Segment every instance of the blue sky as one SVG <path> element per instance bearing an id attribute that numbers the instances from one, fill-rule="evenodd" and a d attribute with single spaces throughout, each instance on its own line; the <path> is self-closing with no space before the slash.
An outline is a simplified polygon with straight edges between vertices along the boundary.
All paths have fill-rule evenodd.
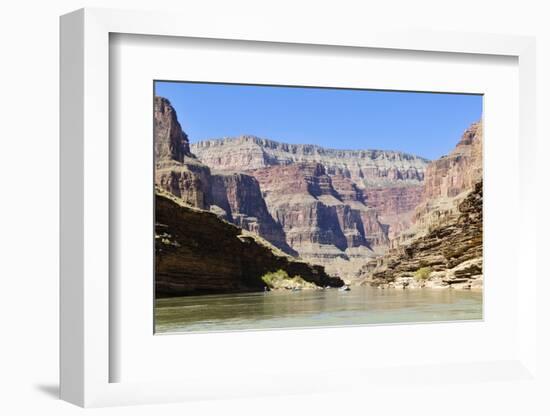
<path id="1" fill-rule="evenodd" d="M 155 94 L 169 99 L 176 110 L 179 121 L 191 142 L 207 139 L 248 134 L 289 143 L 316 144 L 326 147 L 341 149 L 375 149 L 398 150 L 434 159 L 446 154 L 453 149 L 463 132 L 470 124 L 479 120 L 482 112 L 482 97 L 478 95 L 445 94 L 285 87 L 232 85 L 157 81 L 155 85 Z"/>

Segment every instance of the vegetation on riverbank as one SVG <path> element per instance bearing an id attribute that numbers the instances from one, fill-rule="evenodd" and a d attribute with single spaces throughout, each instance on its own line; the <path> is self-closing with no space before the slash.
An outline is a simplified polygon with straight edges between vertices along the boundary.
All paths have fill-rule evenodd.
<path id="1" fill-rule="evenodd" d="M 290 277 L 286 271 L 280 269 L 275 272 L 270 272 L 263 275 L 262 278 L 263 281 L 270 290 L 286 289 L 289 290 L 314 289 L 318 286 L 314 284 L 306 281 L 301 277 L 297 275 L 292 277 Z"/>
<path id="2" fill-rule="evenodd" d="M 430 277 L 432 270 L 430 267 L 421 267 L 416 271 L 414 277 L 415 275 L 416 280 L 424 281 L 428 279 Z"/>

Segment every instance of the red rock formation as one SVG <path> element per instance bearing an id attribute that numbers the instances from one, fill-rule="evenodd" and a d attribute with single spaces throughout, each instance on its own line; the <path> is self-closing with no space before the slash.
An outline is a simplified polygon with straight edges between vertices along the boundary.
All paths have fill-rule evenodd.
<path id="1" fill-rule="evenodd" d="M 190 151 L 188 137 L 182 129 L 175 111 L 167 99 L 160 97 L 155 97 L 154 106 L 154 138 L 155 160 L 155 184 L 161 188 L 180 198 L 186 203 L 202 209 L 209 209 L 207 197 L 209 191 L 210 169 L 198 161 Z"/>
<path id="2" fill-rule="evenodd" d="M 368 189 L 364 191 L 368 205 L 373 208 L 382 216 L 387 216 L 398 215 L 415 209 L 418 204 L 422 201 L 423 187 L 421 186 L 411 186 L 409 187 L 396 187 L 374 188 Z"/>
<path id="3" fill-rule="evenodd" d="M 226 219 L 247 230 L 255 232 L 288 253 L 295 254 L 294 250 L 286 243 L 281 225 L 275 222 L 269 213 L 257 182 L 252 176 L 243 173 L 235 174 L 213 174 L 209 167 L 200 162 L 190 151 L 188 137 L 182 129 L 175 111 L 167 99 L 155 96 L 154 118 L 155 150 L 155 184 L 160 188 L 179 198 L 188 205 L 206 210 L 211 210 Z"/>
<path id="4" fill-rule="evenodd" d="M 363 190 L 357 186 L 357 184 L 347 177 L 341 174 L 335 174 L 330 176 L 334 190 L 336 191 L 342 201 L 351 201 L 366 202 L 365 194 Z"/>
<path id="5" fill-rule="evenodd" d="M 378 214 L 382 223 L 388 225 L 387 237 L 390 239 L 394 238 L 400 233 L 411 225 L 414 211 L 418 204 L 422 201 L 424 189 L 420 186 L 368 188 L 364 192 L 365 197 L 368 206 L 374 209 Z"/>
<path id="6" fill-rule="evenodd" d="M 482 181 L 482 123 L 478 122 L 473 124 L 467 129 L 454 149 L 450 153 L 432 162 L 427 167 L 421 204 L 416 207 L 412 222 L 416 229 L 428 228 L 432 223 L 440 221 L 446 217 L 457 216 L 459 203 L 465 196 L 466 192 L 472 190 L 477 182 Z"/>
<path id="7" fill-rule="evenodd" d="M 388 244 L 388 236 L 393 236 L 400 230 L 409 227 L 413 209 L 419 201 L 426 160 L 418 157 L 400 152 L 371 150 L 334 150 L 312 145 L 301 145 L 287 144 L 251 136 L 242 136 L 237 138 L 204 141 L 192 144 L 192 149 L 202 161 L 214 169 L 232 171 L 236 170 L 249 172 L 255 175 L 259 181 L 269 209 L 276 221 L 280 220 L 287 236 L 287 242 L 299 252 L 323 259 L 334 257 L 347 257 L 346 249 L 359 246 L 382 247 Z M 388 188 L 387 193 L 379 196 L 379 192 Z M 368 194 L 372 191 L 372 202 Z M 296 195 L 303 195 L 299 201 Z M 293 245 L 301 245 L 301 249 Z"/>
<path id="8" fill-rule="evenodd" d="M 183 131 L 179 122 L 175 111 L 168 100 L 162 97 L 155 97 L 154 102 L 154 125 L 155 139 L 154 143 L 155 155 L 155 160 L 159 163 L 166 160 L 172 160 L 184 163 L 184 157 L 191 155 L 188 138 Z"/>
<path id="9" fill-rule="evenodd" d="M 482 184 L 482 123 L 476 123 L 467 129 L 455 148 L 450 154 L 434 161 L 427 167 L 421 202 L 415 209 L 411 227 L 403 231 L 391 241 L 391 249 L 382 257 L 365 265 L 359 275 L 371 284 L 382 285 L 395 282 L 405 285 L 420 284 L 414 281 L 415 272 L 421 268 L 429 268 L 431 275 L 422 285 L 442 286 L 459 285 L 466 287 L 482 287 L 482 232 L 483 216 L 482 203 L 483 199 Z"/>
<path id="10" fill-rule="evenodd" d="M 475 123 L 466 130 L 461 139 L 455 148 L 448 156 L 444 156 L 428 165 L 426 172 L 424 184 L 424 200 L 432 199 L 442 197 L 453 197 L 468 189 L 472 189 L 475 183 L 479 182 L 482 178 L 482 127 L 481 123 Z"/>
<path id="11" fill-rule="evenodd" d="M 330 179 L 324 172 L 322 166 L 315 164 L 295 164 L 297 165 L 275 166 L 271 168 L 250 171 L 260 184 L 265 199 L 272 216 L 284 229 L 287 243 L 304 256 L 306 247 L 310 244 L 321 245 L 327 245 L 326 249 L 338 254 L 346 247 L 347 243 L 344 234 L 340 228 L 335 208 L 326 204 L 319 198 L 324 197 L 338 202 L 334 196 L 335 192 L 331 185 Z"/>
<path id="12" fill-rule="evenodd" d="M 295 164 L 275 166 L 249 171 L 257 178 L 272 216 L 283 227 L 288 244 L 292 247 L 304 258 L 327 265 L 336 258 L 350 259 L 347 250 L 351 248 L 364 247 L 367 255 L 373 255 L 372 246 L 387 243 L 386 229 L 378 220 L 376 212 L 365 205 L 362 200 L 362 192 L 348 179 L 336 176 L 336 182 L 343 195 L 335 189 L 333 178 L 327 174 L 324 167 L 317 163 L 295 163 Z"/>
<path id="13" fill-rule="evenodd" d="M 224 211 L 219 213 L 221 217 L 245 229 L 256 233 L 287 253 L 296 254 L 294 250 L 287 244 L 282 226 L 274 220 L 268 210 L 260 189 L 259 183 L 253 176 L 241 173 L 215 173 L 210 177 L 210 196 L 209 201 L 212 209 L 215 213 L 214 205 Z"/>
<path id="14" fill-rule="evenodd" d="M 420 157 L 400 152 L 376 150 L 343 150 L 329 149 L 314 145 L 288 144 L 252 136 L 242 136 L 215 140 L 207 140 L 192 144 L 192 149 L 199 159 L 212 168 L 220 170 L 244 170 L 261 169 L 271 166 L 301 163 L 317 163 L 323 166 L 330 176 L 343 175 L 363 187 L 398 182 L 418 184 L 423 180 L 425 167 L 428 161 Z"/>
<path id="15" fill-rule="evenodd" d="M 483 266 L 483 261 L 482 257 L 483 245 L 482 237 L 483 233 L 483 187 L 482 182 L 478 182 L 474 186 L 460 202 L 457 208 L 457 215 L 441 218 L 428 229 L 412 237 L 405 243 L 397 246 L 388 251 L 384 257 L 368 262 L 358 274 L 365 278 L 365 284 L 411 287 L 415 286 L 442 287 L 482 288 L 483 278 L 482 274 Z M 424 269 L 427 274 L 426 278 L 418 281 L 418 273 L 420 269 Z"/>

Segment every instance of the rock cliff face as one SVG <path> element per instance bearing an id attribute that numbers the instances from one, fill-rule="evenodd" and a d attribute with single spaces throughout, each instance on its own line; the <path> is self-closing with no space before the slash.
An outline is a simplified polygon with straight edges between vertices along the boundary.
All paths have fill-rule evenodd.
<path id="1" fill-rule="evenodd" d="M 412 225 L 397 236 L 391 242 L 391 248 L 383 257 L 367 263 L 359 273 L 366 283 L 377 285 L 391 285 L 444 287 L 448 286 L 469 288 L 482 286 L 482 231 L 483 218 L 482 209 L 483 204 L 482 183 L 482 123 L 476 123 L 466 130 L 456 147 L 450 154 L 432 162 L 427 168 L 421 199 L 412 216 Z M 418 271 L 423 268 L 426 275 L 419 282 Z"/>
<path id="2" fill-rule="evenodd" d="M 210 181 L 210 196 L 209 201 L 211 210 L 223 218 L 246 230 L 256 233 L 287 253 L 295 255 L 295 251 L 287 244 L 282 226 L 274 220 L 268 210 L 258 182 L 253 176 L 241 173 L 227 173 L 221 172 L 212 175 Z"/>
<path id="3" fill-rule="evenodd" d="M 316 163 L 322 165 L 329 175 L 342 175 L 350 179 L 361 187 L 368 187 L 399 182 L 405 184 L 418 184 L 422 182 L 426 165 L 429 161 L 423 158 L 401 152 L 376 150 L 343 150 L 329 149 L 314 145 L 288 144 L 252 136 L 242 136 L 234 138 L 227 138 L 215 140 L 207 140 L 192 144 L 192 149 L 199 159 L 212 168 L 227 170 L 253 170 L 279 165 L 288 165 L 298 163 Z"/>
<path id="4" fill-rule="evenodd" d="M 388 246 L 389 238 L 409 225 L 414 208 L 420 201 L 425 168 L 428 160 L 400 152 L 368 150 L 356 151 L 327 149 L 312 145 L 292 145 L 251 136 L 242 136 L 235 138 L 204 141 L 190 145 L 192 150 L 200 160 L 214 170 L 230 172 L 239 171 L 252 175 L 258 180 L 267 207 L 273 219 L 282 226 L 287 244 L 303 258 L 324 265 L 328 271 L 347 278 L 365 258 L 377 256 Z"/>
<path id="5" fill-rule="evenodd" d="M 474 185 L 482 179 L 482 127 L 481 123 L 475 123 L 466 130 L 461 139 L 455 148 L 450 154 L 432 162 L 428 166 L 426 170 L 426 176 L 424 186 L 424 199 L 427 200 L 443 197 L 453 197 L 468 189 L 472 189 Z"/>
<path id="6" fill-rule="evenodd" d="M 398 237 L 398 241 L 405 241 L 413 235 L 425 232 L 431 227 L 448 217 L 457 217 L 459 204 L 474 187 L 478 183 L 482 181 L 482 139 L 483 135 L 481 123 L 474 123 L 466 130 L 453 151 L 429 164 L 426 170 L 425 182 L 423 188 L 422 199 L 415 209 L 412 220 L 412 227 L 408 230 L 402 231 Z"/>
<path id="7" fill-rule="evenodd" d="M 160 97 L 155 97 L 154 107 L 155 159 L 155 184 L 161 189 L 179 198 L 188 205 L 213 212 L 247 230 L 257 233 L 288 253 L 295 254 L 294 250 L 286 243 L 282 227 L 273 220 L 268 211 L 260 191 L 258 183 L 252 176 L 243 173 L 233 174 L 211 172 L 210 168 L 199 161 L 190 149 L 188 137 L 181 127 L 175 111 L 167 99 Z"/>
<path id="8" fill-rule="evenodd" d="M 362 273 L 367 276 L 366 283 L 376 285 L 382 285 L 412 287 L 417 286 L 440 287 L 482 288 L 482 227 L 483 223 L 482 206 L 483 199 L 482 188 L 482 182 L 478 182 L 472 191 L 458 205 L 458 216 L 448 216 L 442 219 L 424 234 L 419 235 L 408 242 L 390 250 L 385 256 L 369 263 L 363 268 Z M 422 269 L 426 270 L 426 275 L 419 280 L 419 273 Z"/>
<path id="9" fill-rule="evenodd" d="M 415 209 L 423 201 L 424 188 L 421 184 L 414 186 L 401 186 L 397 187 L 393 186 L 377 188 L 373 188 L 365 190 L 365 197 L 369 207 L 373 208 L 379 215 L 380 221 L 388 226 L 388 231 L 387 236 L 390 240 L 394 238 L 410 226 Z"/>
<path id="10" fill-rule="evenodd" d="M 155 139 L 154 143 L 155 155 L 155 161 L 159 162 L 171 160 L 183 163 L 185 157 L 191 155 L 188 138 L 183 131 L 179 122 L 175 111 L 169 101 L 162 97 L 157 96 L 154 100 L 154 125 Z"/>
<path id="11" fill-rule="evenodd" d="M 199 161 L 190 151 L 188 137 L 183 131 L 179 122 L 175 111 L 167 99 L 160 97 L 155 97 L 154 106 L 154 139 L 155 173 L 155 184 L 161 188 L 180 198 L 186 203 L 204 209 L 208 209 L 208 196 L 210 176 L 210 169 Z"/>
<path id="12" fill-rule="evenodd" d="M 329 286 L 338 287 L 344 285 L 340 279 L 328 276 L 322 266 L 311 265 L 287 255 L 261 238 L 221 219 L 214 213 L 189 207 L 180 199 L 161 191 L 156 194 L 156 222 L 155 226 L 156 250 L 156 293 L 157 297 L 256 291 L 264 290 L 265 284 L 261 278 L 265 273 L 283 270 L 290 276 L 299 275 L 306 281 L 321 287 Z"/>
<path id="13" fill-rule="evenodd" d="M 287 241 L 303 258 L 323 263 L 334 258 L 349 258 L 345 251 L 349 248 L 363 247 L 372 254 L 372 247 L 386 242 L 385 228 L 378 220 L 376 212 L 364 205 L 361 191 L 355 188 L 351 182 L 345 186 L 351 191 L 342 195 L 334 188 L 332 178 L 327 174 L 323 165 L 316 163 L 298 163 L 287 165 L 282 165 L 250 171 L 257 179 L 263 192 L 266 203 L 273 217 L 284 229 Z M 341 178 L 338 186 L 343 189 Z"/>

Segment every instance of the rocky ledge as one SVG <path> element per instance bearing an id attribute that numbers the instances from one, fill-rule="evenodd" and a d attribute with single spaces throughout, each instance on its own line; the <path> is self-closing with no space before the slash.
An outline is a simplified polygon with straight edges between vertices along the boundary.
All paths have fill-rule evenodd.
<path id="1" fill-rule="evenodd" d="M 367 284 L 383 287 L 447 287 L 471 289 L 482 287 L 482 238 L 483 216 L 482 212 L 483 196 L 483 189 L 482 182 L 478 182 L 473 189 L 458 205 L 459 216 L 455 217 L 447 217 L 439 225 L 433 225 L 427 233 L 412 239 L 408 242 L 390 250 L 384 257 L 367 263 L 360 272 L 360 276 L 364 278 L 363 284 Z"/>
<path id="2" fill-rule="evenodd" d="M 180 199 L 158 189 L 156 196 L 156 222 L 155 226 L 156 272 L 156 297 L 261 291 L 267 286 L 261 277 L 269 273 L 283 271 L 290 276 L 299 276 L 305 281 L 320 287 L 341 287 L 344 283 L 338 278 L 329 276 L 322 266 L 312 265 L 296 259 L 286 254 L 257 235 L 225 221 L 215 214 L 187 205 Z"/>

